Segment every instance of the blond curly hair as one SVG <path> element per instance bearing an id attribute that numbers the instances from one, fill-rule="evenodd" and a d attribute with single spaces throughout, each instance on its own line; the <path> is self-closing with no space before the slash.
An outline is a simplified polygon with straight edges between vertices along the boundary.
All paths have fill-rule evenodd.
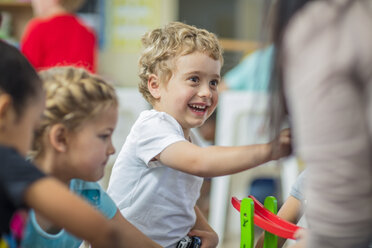
<path id="1" fill-rule="evenodd" d="M 144 48 L 139 61 L 139 76 L 141 80 L 139 84 L 139 90 L 147 101 L 151 104 L 154 104 L 154 99 L 149 91 L 147 86 L 149 77 L 152 73 L 160 77 L 162 82 L 167 82 L 172 74 L 173 65 L 172 63 L 175 58 L 198 51 L 206 54 L 215 60 L 219 60 L 223 65 L 222 49 L 216 36 L 204 29 L 200 29 L 180 22 L 172 22 L 161 28 L 155 29 L 145 34 L 142 38 L 142 43 Z"/>
<path id="2" fill-rule="evenodd" d="M 43 82 L 46 93 L 46 107 L 43 113 L 40 126 L 35 132 L 35 135 L 32 152 L 29 154 L 35 159 L 44 152 L 43 138 L 48 131 L 49 127 L 55 124 L 60 123 L 64 125 L 69 131 L 74 131 L 78 129 L 85 120 L 93 119 L 104 111 L 113 106 L 118 106 L 118 101 L 117 96 L 113 87 L 101 78 L 88 72 L 84 69 L 71 67 L 56 67 L 40 72 L 39 74 Z"/>

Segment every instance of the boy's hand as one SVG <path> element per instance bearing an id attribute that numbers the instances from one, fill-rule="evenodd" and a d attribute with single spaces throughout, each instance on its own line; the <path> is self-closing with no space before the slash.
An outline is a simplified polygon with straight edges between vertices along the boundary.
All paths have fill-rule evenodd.
<path id="1" fill-rule="evenodd" d="M 201 238 L 202 242 L 201 248 L 213 248 L 217 247 L 219 240 L 217 234 L 214 232 L 192 229 L 188 234 L 188 236 L 196 236 Z"/>
<path id="2" fill-rule="evenodd" d="M 290 155 L 292 151 L 291 140 L 291 133 L 289 128 L 285 129 L 283 129 L 280 133 L 277 138 L 270 142 L 272 149 L 271 159 L 274 160 Z"/>

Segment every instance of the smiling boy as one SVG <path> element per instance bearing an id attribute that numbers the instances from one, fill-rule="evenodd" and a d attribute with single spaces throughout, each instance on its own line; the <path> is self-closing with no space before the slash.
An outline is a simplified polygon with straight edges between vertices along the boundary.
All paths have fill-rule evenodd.
<path id="1" fill-rule="evenodd" d="M 114 166 L 108 189 L 108 193 L 114 200 L 125 217 L 139 229 L 164 247 L 174 247 L 185 235 L 202 237 L 203 247 L 217 247 L 218 238 L 201 213 L 199 209 L 195 206 L 204 177 L 227 175 L 241 171 L 289 154 L 290 150 L 289 130 L 284 131 L 278 139 L 280 147 L 277 153 L 273 154 L 273 142 L 267 144 L 236 147 L 203 147 L 191 129 L 202 125 L 215 109 L 218 101 L 218 84 L 220 80 L 220 70 L 223 63 L 222 50 L 215 35 L 205 30 L 174 21 L 163 28 L 156 29 L 146 34 L 142 40 L 145 48 L 139 62 L 141 82 L 139 88 L 145 99 L 152 105 L 153 109 L 142 112 L 130 132 Z"/>

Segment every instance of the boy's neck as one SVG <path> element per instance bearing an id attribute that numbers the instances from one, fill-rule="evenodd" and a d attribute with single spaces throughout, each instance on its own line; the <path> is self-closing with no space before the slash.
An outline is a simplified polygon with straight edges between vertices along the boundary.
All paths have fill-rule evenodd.
<path id="1" fill-rule="evenodd" d="M 185 139 L 191 142 L 190 133 L 190 129 L 186 129 L 182 127 Z"/>

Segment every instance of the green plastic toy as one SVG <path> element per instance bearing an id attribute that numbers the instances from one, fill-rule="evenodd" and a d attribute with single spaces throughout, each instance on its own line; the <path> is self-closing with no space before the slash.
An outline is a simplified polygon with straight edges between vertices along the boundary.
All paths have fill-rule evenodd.
<path id="1" fill-rule="evenodd" d="M 254 203 L 253 199 L 249 198 L 243 198 L 240 204 L 240 213 L 241 233 L 241 237 L 240 248 L 254 248 Z M 266 231 L 265 230 L 265 235 L 263 248 L 276 248 L 278 241 L 278 236 L 275 235 Z M 272 212 L 272 213 L 277 214 L 277 202 L 276 198 L 272 196 L 269 196 L 265 198 L 264 204 L 265 208 Z"/>
<path id="2" fill-rule="evenodd" d="M 278 236 L 275 235 L 269 232 L 265 231 L 265 236 L 264 241 L 263 248 L 276 248 L 278 243 Z M 269 211 L 275 214 L 277 214 L 277 202 L 276 198 L 272 196 L 269 196 L 265 198 L 264 205 Z"/>
<path id="3" fill-rule="evenodd" d="M 241 232 L 241 239 L 240 248 L 249 248 L 253 247 L 254 243 L 254 222 L 253 218 L 254 214 L 254 203 L 252 199 L 248 198 L 244 198 L 241 202 L 240 209 Z"/>

